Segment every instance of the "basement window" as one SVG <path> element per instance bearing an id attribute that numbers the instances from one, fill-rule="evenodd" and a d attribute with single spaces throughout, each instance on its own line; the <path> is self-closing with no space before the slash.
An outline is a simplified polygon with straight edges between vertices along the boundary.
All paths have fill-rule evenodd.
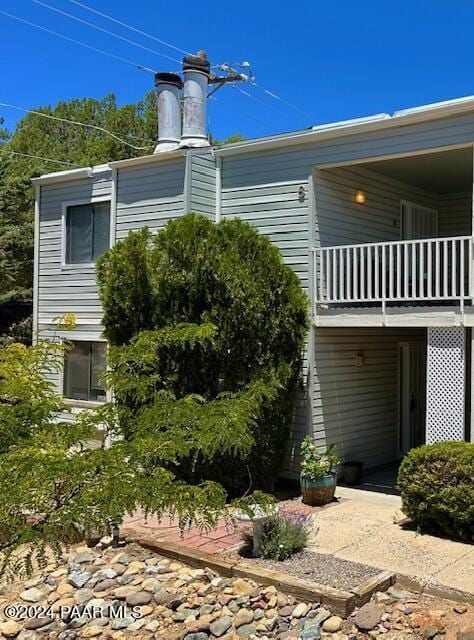
<path id="1" fill-rule="evenodd" d="M 102 375 L 106 369 L 106 352 L 107 346 L 105 342 L 76 341 L 78 342 L 72 342 L 73 347 L 66 355 L 64 371 L 64 384 L 63 393 L 65 398 L 73 400 L 100 402 L 106 402 L 106 393 L 104 384 L 102 380 Z"/>
<path id="2" fill-rule="evenodd" d="M 110 247 L 110 202 L 98 202 L 65 207 L 65 264 L 75 264 L 94 263 L 100 255 Z"/>

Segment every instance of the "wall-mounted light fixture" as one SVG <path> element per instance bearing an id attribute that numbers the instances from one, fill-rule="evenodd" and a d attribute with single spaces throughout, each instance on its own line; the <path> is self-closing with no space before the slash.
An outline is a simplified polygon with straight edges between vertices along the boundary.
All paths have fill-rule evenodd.
<path id="1" fill-rule="evenodd" d="M 358 352 L 355 357 L 355 366 L 357 367 L 361 367 L 364 365 L 365 359 L 363 353 L 359 352 Z"/>
<path id="2" fill-rule="evenodd" d="M 355 191 L 355 202 L 359 204 L 364 204 L 366 200 L 366 195 L 364 191 L 359 189 Z"/>

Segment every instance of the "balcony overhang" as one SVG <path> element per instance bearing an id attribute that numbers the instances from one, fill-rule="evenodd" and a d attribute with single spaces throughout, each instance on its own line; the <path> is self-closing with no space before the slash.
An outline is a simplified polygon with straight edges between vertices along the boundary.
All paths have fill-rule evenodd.
<path id="1" fill-rule="evenodd" d="M 471 315 L 471 305 L 474 297 L 473 284 L 473 236 L 458 236 L 446 238 L 433 238 L 315 248 L 312 253 L 312 290 L 314 323 L 321 326 L 344 326 L 358 324 L 362 326 L 387 326 L 391 322 L 396 326 L 427 326 L 428 315 L 432 318 L 433 326 L 450 326 L 465 325 Z M 416 324 L 418 315 L 420 324 Z"/>
<path id="2" fill-rule="evenodd" d="M 467 305 L 462 313 L 459 306 L 427 306 L 392 307 L 387 306 L 384 312 L 381 306 L 370 308 L 365 307 L 325 308 L 320 308 L 313 319 L 313 325 L 319 328 L 369 327 L 403 327 L 407 328 L 418 327 L 474 327 L 474 308 Z"/>

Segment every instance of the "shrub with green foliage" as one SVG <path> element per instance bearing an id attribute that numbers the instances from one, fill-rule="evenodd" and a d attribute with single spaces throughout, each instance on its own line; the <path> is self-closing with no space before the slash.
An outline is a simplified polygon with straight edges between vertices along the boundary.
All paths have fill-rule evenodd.
<path id="1" fill-rule="evenodd" d="M 299 514 L 293 515 L 289 513 L 281 516 L 276 515 L 263 524 L 263 532 L 260 549 L 260 554 L 262 558 L 284 561 L 307 546 L 308 538 L 310 534 L 311 524 L 311 516 Z M 245 554 L 250 554 L 253 549 L 253 536 L 251 531 L 243 531 L 242 536 L 244 543 L 242 551 Z"/>
<path id="2" fill-rule="evenodd" d="M 52 340 L 39 340 L 34 345 L 8 344 L 0 348 L 0 579 L 5 572 L 16 575 L 48 563 L 48 547 L 60 558 L 63 544 L 75 542 L 92 534 L 110 534 L 112 525 L 121 523 L 125 514 L 132 514 L 137 508 L 155 516 L 175 515 L 182 529 L 190 526 L 213 527 L 219 518 L 227 516 L 227 495 L 222 486 L 212 482 L 190 485 L 176 477 L 173 469 L 199 452 L 209 458 L 218 452 L 231 451 L 244 456 L 253 443 L 250 429 L 254 415 L 266 393 L 265 386 L 257 381 L 237 397 L 232 395 L 207 402 L 190 395 L 173 402 L 164 391 L 159 407 L 161 413 L 144 414 L 142 422 L 132 435 L 123 432 L 114 405 L 105 404 L 94 410 L 81 413 L 73 420 L 50 378 L 62 369 L 67 344 Z M 268 504 L 272 499 L 255 493 L 235 505 L 245 512 L 248 504 Z M 73 318 L 65 316 L 58 325 L 63 331 L 72 325 Z M 174 426 L 172 435 L 164 428 L 155 430 L 156 420 L 163 426 L 169 421 Z M 166 335 L 160 341 L 166 345 Z"/>
<path id="3" fill-rule="evenodd" d="M 398 477 L 398 487 L 401 494 L 403 512 L 414 521 L 420 530 L 441 532 L 460 539 L 473 540 L 474 508 L 474 444 L 465 442 L 441 442 L 413 449 L 406 455 L 400 467 Z"/>
<path id="4" fill-rule="evenodd" d="M 253 444 L 247 458 L 216 454 L 212 461 L 201 452 L 175 469 L 181 476 L 195 483 L 210 478 L 216 479 L 233 491 L 247 487 L 249 483 L 269 488 L 277 476 L 286 448 L 293 415 L 301 368 L 302 351 L 307 328 L 308 301 L 295 274 L 284 262 L 278 249 L 247 223 L 234 219 L 215 224 L 204 216 L 189 214 L 170 222 L 154 236 L 147 229 L 131 233 L 102 256 L 97 264 L 97 277 L 104 314 L 105 335 L 111 344 L 108 381 L 114 389 L 122 431 L 130 438 L 138 430 L 175 433 L 176 424 L 184 429 L 196 424 L 219 443 L 220 435 L 219 421 L 235 423 L 235 430 L 250 424 Z"/>

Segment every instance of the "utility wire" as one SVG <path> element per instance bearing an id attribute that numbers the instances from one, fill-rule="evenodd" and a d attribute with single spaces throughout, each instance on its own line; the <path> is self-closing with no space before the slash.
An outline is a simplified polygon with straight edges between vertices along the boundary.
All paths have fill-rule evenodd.
<path id="1" fill-rule="evenodd" d="M 139 34 L 155 41 L 165 46 L 167 46 L 185 55 L 193 55 L 188 52 L 166 41 L 156 37 L 146 32 L 134 27 L 107 14 L 101 12 L 77 0 L 69 0 L 70 2 L 83 8 L 93 13 L 105 18 L 133 31 Z"/>
<path id="2" fill-rule="evenodd" d="M 127 38 L 108 30 L 88 21 L 82 19 L 39 0 L 32 0 L 32 2 L 42 6 L 51 11 L 52 11 L 76 21 L 89 27 L 97 30 L 141 49 L 174 62 L 181 63 L 181 61 L 168 55 L 147 47 Z"/>
<path id="3" fill-rule="evenodd" d="M 228 104 L 219 99 L 213 95 L 208 98 L 222 105 L 226 108 L 229 108 L 239 113 L 244 116 L 253 120 L 259 124 L 265 126 L 263 127 L 276 131 L 278 130 L 273 126 L 268 123 L 257 118 L 234 106 L 234 104 Z"/>
<path id="4" fill-rule="evenodd" d="M 51 159 L 40 156 L 23 153 L 7 150 L 5 150 L 0 147 L 0 153 L 12 154 L 13 155 L 25 157 L 35 159 L 37 159 L 48 162 L 57 163 L 63 165 L 71 166 L 73 167 L 80 168 L 80 165 L 65 161 Z"/>
<path id="5" fill-rule="evenodd" d="M 91 124 L 83 123 L 79 121 L 69 119 L 38 111 L 24 108 L 11 104 L 0 102 L 0 107 L 5 107 L 40 116 L 45 118 L 70 124 L 77 125 L 100 131 L 112 137 L 121 143 L 135 150 L 148 150 L 151 144 L 156 144 L 154 141 L 148 140 L 150 145 L 143 147 L 136 146 L 123 139 L 116 134 L 100 126 Z"/>
<path id="6" fill-rule="evenodd" d="M 15 15 L 0 10 L 0 14 L 48 33 L 98 53 L 123 62 L 150 73 L 155 74 L 155 70 L 140 64 L 139 64 L 117 55 L 89 45 L 60 33 L 46 28 L 37 24 Z"/>
<path id="7" fill-rule="evenodd" d="M 187 51 L 169 42 L 156 37 L 142 30 L 135 28 L 127 23 L 95 9 L 77 0 L 70 0 L 68 1 L 91 12 L 114 22 L 139 34 L 186 55 L 192 55 Z M 254 81 L 250 80 L 251 83 L 257 88 L 273 99 L 276 100 L 290 108 L 311 119 L 314 117 L 297 106 L 284 99 L 276 93 L 258 84 Z M 41 4 L 43 4 L 38 0 L 32 0 Z M 221 65 L 212 65 L 217 68 Z M 250 93 L 249 97 L 253 97 Z"/>
<path id="8" fill-rule="evenodd" d="M 120 61 L 133 66 L 136 68 L 155 74 L 156 70 L 150 68 L 122 57 L 87 44 L 58 32 L 54 31 L 30 21 L 13 14 L 0 10 L 0 14 L 75 44 L 95 52 Z M 180 61 L 143 46 L 133 41 L 69 14 L 38 0 L 32 0 L 36 3 L 42 5 L 51 10 L 69 17 L 85 24 L 100 31 L 104 32 L 128 43 L 146 50 L 158 55 L 179 63 Z M 183 53 L 187 52 L 171 44 L 154 37 L 112 17 L 102 13 L 76 0 L 68 0 L 75 4 L 133 30 Z M 274 99 L 278 101 L 310 118 L 311 116 L 291 103 L 285 100 L 273 92 L 263 87 L 252 81 L 253 85 Z M 239 90 L 250 99 L 259 100 L 254 96 L 247 92 Z M 262 121 L 258 121 L 262 124 L 275 130 L 275 128 Z M 247 117 L 252 117 L 248 114 L 242 112 Z"/>
<path id="9" fill-rule="evenodd" d="M 271 105 L 257 97 L 251 93 L 242 88 L 236 84 L 232 84 L 232 87 L 240 93 L 262 105 L 265 107 L 270 109 L 281 115 L 285 116 L 285 114 L 279 109 Z"/>
<path id="10" fill-rule="evenodd" d="M 267 95 L 305 116 L 311 119 L 314 118 L 309 113 L 305 111 L 293 104 L 287 101 L 274 92 L 269 90 L 258 84 L 254 81 L 251 81 L 251 84 L 257 88 L 262 91 Z"/>

